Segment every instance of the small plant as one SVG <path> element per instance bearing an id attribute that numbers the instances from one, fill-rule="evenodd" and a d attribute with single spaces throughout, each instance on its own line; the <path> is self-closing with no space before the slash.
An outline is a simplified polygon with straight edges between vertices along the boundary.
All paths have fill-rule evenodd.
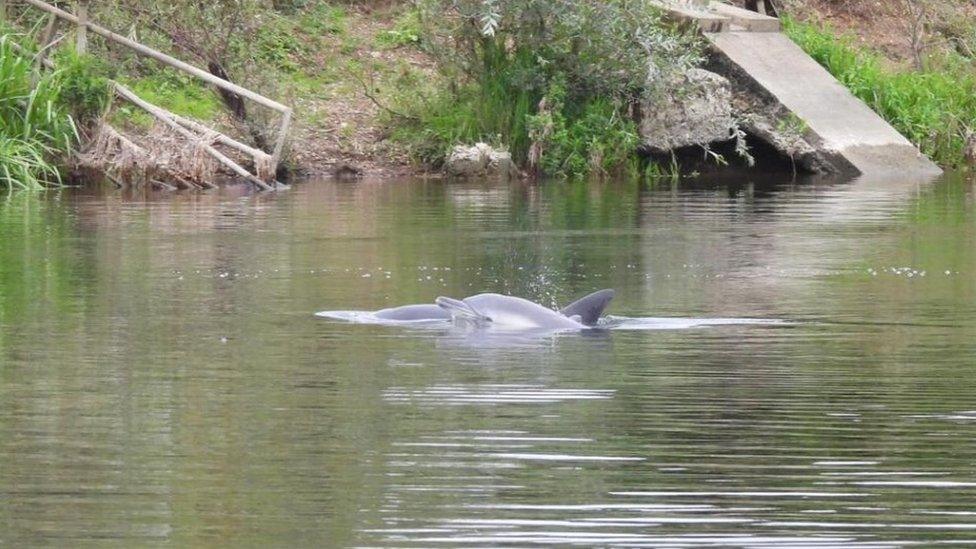
<path id="1" fill-rule="evenodd" d="M 378 47 L 393 48 L 406 46 L 419 45 L 422 34 L 422 26 L 419 12 L 412 9 L 397 19 L 393 28 L 382 32 L 376 37 L 376 43 Z"/>
<path id="2" fill-rule="evenodd" d="M 802 119 L 790 112 L 778 121 L 776 129 L 778 133 L 795 137 L 799 137 L 806 133 L 809 129 L 807 123 Z"/>

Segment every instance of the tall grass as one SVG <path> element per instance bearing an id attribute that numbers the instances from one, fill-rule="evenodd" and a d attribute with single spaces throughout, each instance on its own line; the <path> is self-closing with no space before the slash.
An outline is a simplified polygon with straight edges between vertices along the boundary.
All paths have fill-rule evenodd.
<path id="1" fill-rule="evenodd" d="M 930 59 L 926 68 L 920 71 L 894 68 L 879 54 L 858 46 L 848 37 L 837 37 L 828 29 L 820 28 L 812 24 L 786 20 L 785 29 L 789 36 L 858 97 L 870 106 L 935 161 L 947 167 L 954 167 L 964 164 L 967 141 L 976 125 L 976 66 L 973 61 L 952 53 Z"/>
<path id="2" fill-rule="evenodd" d="M 70 151 L 77 141 L 78 133 L 72 118 L 61 105 L 59 94 L 62 86 L 57 72 L 46 74 L 36 74 L 29 59 L 14 49 L 9 35 L 0 36 L 0 187 L 28 189 L 37 189 L 61 183 L 61 175 L 56 162 Z"/>

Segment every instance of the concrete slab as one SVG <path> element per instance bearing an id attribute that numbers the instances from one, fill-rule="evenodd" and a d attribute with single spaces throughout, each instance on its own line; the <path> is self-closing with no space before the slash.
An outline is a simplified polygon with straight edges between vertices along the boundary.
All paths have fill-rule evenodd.
<path id="1" fill-rule="evenodd" d="M 824 148 L 845 158 L 863 174 L 894 173 L 925 175 L 941 173 L 941 169 L 919 152 L 917 148 L 884 120 L 851 93 L 827 71 L 782 33 L 750 32 L 721 32 L 705 34 L 718 52 L 739 67 L 786 108 L 807 124 L 808 128 L 822 140 Z"/>
<path id="2" fill-rule="evenodd" d="M 714 1 L 709 4 L 710 11 L 716 15 L 729 18 L 732 24 L 739 27 L 744 31 L 761 32 L 779 32 L 781 29 L 781 24 L 779 19 L 724 3 Z"/>
<path id="3" fill-rule="evenodd" d="M 688 6 L 674 4 L 664 0 L 653 2 L 658 5 L 665 13 L 669 19 L 678 23 L 696 23 L 701 31 L 707 33 L 714 33 L 727 31 L 731 22 L 730 18 L 726 16 L 717 14 L 709 10 L 701 10 Z"/>

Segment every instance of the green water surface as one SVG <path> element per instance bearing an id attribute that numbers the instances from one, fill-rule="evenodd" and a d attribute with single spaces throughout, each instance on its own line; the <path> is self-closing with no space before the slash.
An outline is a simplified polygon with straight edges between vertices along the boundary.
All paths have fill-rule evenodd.
<path id="1" fill-rule="evenodd" d="M 541 185 L 415 181 L 308 182 L 283 193 L 258 195 L 238 187 L 206 194 L 151 195 L 92 189 L 0 197 L 0 546 L 563 547 L 898 547 L 920 542 L 976 544 L 976 186 L 952 177 L 933 183 L 878 181 L 753 184 L 746 181 L 661 183 L 552 183 Z M 453 329 L 349 324 L 314 317 L 321 310 L 367 310 L 489 291 L 515 294 L 554 306 L 605 286 L 618 291 L 610 313 L 627 317 L 761 318 L 785 323 L 485 339 Z"/>

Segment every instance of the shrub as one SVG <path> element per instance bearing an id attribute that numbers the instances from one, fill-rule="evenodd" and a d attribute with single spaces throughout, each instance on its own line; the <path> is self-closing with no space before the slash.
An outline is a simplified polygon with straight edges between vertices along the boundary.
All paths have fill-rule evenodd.
<path id="1" fill-rule="evenodd" d="M 539 160 L 538 168 L 553 175 L 576 175 L 610 167 L 606 164 L 624 162 L 633 152 L 637 130 L 625 120 L 632 105 L 641 100 L 655 81 L 667 82 L 672 72 L 684 70 L 699 62 L 701 49 L 696 38 L 666 25 L 652 0 L 419 0 L 418 8 L 423 34 L 418 44 L 437 60 L 444 88 L 430 100 L 415 106 L 414 135 L 410 142 L 425 155 L 445 150 L 456 141 L 500 141 L 507 145 L 518 163 Z M 545 151 L 541 159 L 529 159 L 533 138 L 546 140 L 537 147 Z M 531 135 L 530 128 L 552 123 L 551 133 Z M 540 113 L 540 102 L 549 94 L 546 111 Z M 449 120 L 458 124 L 452 128 L 444 123 Z"/>

